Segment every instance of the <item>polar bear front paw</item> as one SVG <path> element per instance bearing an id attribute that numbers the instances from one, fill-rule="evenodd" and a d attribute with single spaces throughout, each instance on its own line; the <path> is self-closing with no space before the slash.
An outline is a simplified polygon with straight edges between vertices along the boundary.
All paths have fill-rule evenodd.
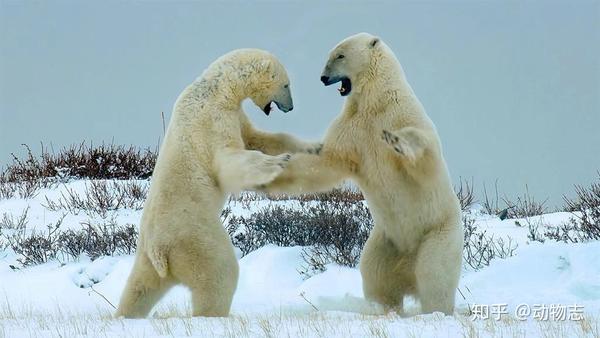
<path id="1" fill-rule="evenodd" d="M 384 129 L 381 136 L 384 141 L 388 144 L 392 146 L 398 143 L 399 139 L 399 137 L 388 131 Z"/>
<path id="2" fill-rule="evenodd" d="M 309 154 L 319 155 L 320 154 L 323 147 L 323 143 L 322 143 L 318 143 L 307 144 L 309 145 L 302 151 Z"/>
<path id="3" fill-rule="evenodd" d="M 288 165 L 290 158 L 291 160 L 292 155 L 288 153 L 284 153 L 273 157 L 275 157 L 275 158 L 274 162 L 283 169 Z"/>
<path id="4" fill-rule="evenodd" d="M 384 142 L 389 146 L 398 154 L 408 159 L 409 161 L 414 162 L 416 159 L 416 155 L 412 146 L 409 139 L 408 139 L 402 135 L 398 135 L 392 132 L 385 130 L 382 131 L 381 137 Z"/>
<path id="5" fill-rule="evenodd" d="M 291 154 L 286 153 L 275 156 L 271 156 L 265 160 L 262 164 L 257 167 L 256 178 L 256 185 L 258 186 L 266 184 L 274 180 L 287 166 L 291 158 Z"/>
<path id="6" fill-rule="evenodd" d="M 381 136 L 382 140 L 388 145 L 394 149 L 397 153 L 401 155 L 405 155 L 406 151 L 405 147 L 401 141 L 400 137 L 391 132 L 384 129 Z"/>

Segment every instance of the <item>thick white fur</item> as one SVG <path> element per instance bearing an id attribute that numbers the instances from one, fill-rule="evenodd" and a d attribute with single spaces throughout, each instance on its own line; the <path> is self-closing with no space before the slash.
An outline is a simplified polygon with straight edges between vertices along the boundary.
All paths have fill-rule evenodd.
<path id="1" fill-rule="evenodd" d="M 303 142 L 284 134 L 271 134 L 257 130 L 251 125 L 240 105 L 244 99 L 250 98 L 261 108 L 277 97 L 289 95 L 288 78 L 285 70 L 275 57 L 261 50 L 246 49 L 234 51 L 219 58 L 194 82 L 183 91 L 176 102 L 168 129 L 158 157 L 140 226 L 141 230 L 135 263 L 122 296 L 116 316 L 145 317 L 153 306 L 172 285 L 180 283 L 189 287 L 192 293 L 193 316 L 227 316 L 238 280 L 238 265 L 230 239 L 219 219 L 227 194 L 270 182 L 282 171 L 291 156 L 285 152 L 316 151 L 319 146 Z M 291 97 L 284 98 L 291 105 Z"/>
<path id="2" fill-rule="evenodd" d="M 423 312 L 440 311 L 450 315 L 454 308 L 455 293 L 459 278 L 462 256 L 463 234 L 459 203 L 453 189 L 436 130 L 405 78 L 403 71 L 394 54 L 383 41 L 369 34 L 362 33 L 343 40 L 332 50 L 323 75 L 331 77 L 345 76 L 351 79 L 352 89 L 341 113 L 328 129 L 320 155 L 297 154 L 293 156 L 283 173 L 263 189 L 272 192 L 310 192 L 328 190 L 348 178 L 356 182 L 364 193 L 375 222 L 375 226 L 365 246 L 360 263 L 365 297 L 383 304 L 389 309 L 402 310 L 404 295 L 413 295 L 419 298 Z"/>

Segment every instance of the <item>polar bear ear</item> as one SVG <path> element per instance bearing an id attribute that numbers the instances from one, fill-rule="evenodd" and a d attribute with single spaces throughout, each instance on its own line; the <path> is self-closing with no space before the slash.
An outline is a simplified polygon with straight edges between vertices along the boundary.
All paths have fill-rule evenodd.
<path id="1" fill-rule="evenodd" d="M 372 49 L 373 48 L 378 44 L 380 40 L 379 37 L 374 37 L 374 39 L 373 37 L 369 43 L 369 45 Z"/>
<path id="2" fill-rule="evenodd" d="M 272 64 L 271 60 L 261 60 L 260 63 L 260 68 L 264 70 L 269 70 Z"/>
<path id="3" fill-rule="evenodd" d="M 271 80 L 273 80 L 275 79 L 275 75 L 271 70 L 273 66 L 273 64 L 272 60 L 261 60 L 259 63 L 259 68 L 262 73 L 271 73 Z"/>

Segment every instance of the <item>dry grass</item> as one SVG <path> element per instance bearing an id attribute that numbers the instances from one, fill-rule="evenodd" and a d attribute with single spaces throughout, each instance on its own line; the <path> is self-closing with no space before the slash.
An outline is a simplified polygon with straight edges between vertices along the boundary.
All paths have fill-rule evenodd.
<path id="1" fill-rule="evenodd" d="M 345 313 L 321 312 L 298 314 L 284 313 L 257 315 L 233 315 L 227 318 L 193 318 L 181 313 L 169 313 L 169 318 L 159 316 L 154 318 L 138 320 L 112 319 L 109 311 L 101 310 L 94 314 L 77 314 L 65 312 L 57 308 L 53 313 L 44 313 L 29 309 L 19 314 L 0 312 L 0 337 L 27 336 L 62 337 L 87 336 L 102 337 L 153 337 L 157 336 L 178 337 L 330 337 L 334 336 L 351 337 L 395 337 L 399 336 L 414 337 L 460 336 L 467 337 L 599 337 L 599 317 L 588 318 L 579 322 L 566 321 L 562 322 L 525 322 L 506 317 L 500 321 L 491 320 L 473 321 L 468 317 L 461 315 L 446 317 L 438 315 L 417 316 L 406 318 L 395 315 L 372 316 Z"/>
<path id="2" fill-rule="evenodd" d="M 455 191 L 460 203 L 462 211 L 467 211 L 476 201 L 474 190 L 473 180 L 469 181 L 463 181 L 461 177 L 459 180 L 459 186 L 455 187 Z"/>
<path id="3" fill-rule="evenodd" d="M 494 215 L 498 214 L 501 210 L 499 206 L 500 199 L 498 189 L 498 179 L 494 183 L 494 194 L 490 196 L 487 191 L 487 188 L 485 184 L 483 186 L 483 197 L 482 206 L 487 214 Z"/>
<path id="4" fill-rule="evenodd" d="M 159 305 L 156 312 L 151 318 L 138 320 L 120 319 L 112 319 L 112 310 L 105 307 L 83 313 L 65 309 L 58 305 L 51 309 L 41 309 L 27 304 L 11 305 L 5 300 L 0 299 L 0 337 L 28 336 L 57 337 L 91 336 L 98 337 L 153 337 L 157 336 L 178 337 L 358 337 L 395 337 L 399 336 L 414 337 L 531 337 L 600 337 L 600 315 L 587 315 L 583 321 L 520 321 L 510 315 L 503 316 L 501 320 L 473 320 L 470 316 L 458 313 L 453 316 L 444 316 L 440 313 L 405 317 L 392 313 L 385 315 L 369 315 L 354 313 L 316 311 L 312 312 L 297 312 L 283 309 L 277 312 L 270 312 L 258 314 L 233 314 L 226 318 L 210 318 L 190 317 L 188 304 L 182 304 L 166 302 Z"/>
<path id="5" fill-rule="evenodd" d="M 512 201 L 505 197 L 502 199 L 508 207 L 507 212 L 507 218 L 515 219 L 516 218 L 525 218 L 540 215 L 546 213 L 547 211 L 546 205 L 547 199 L 540 202 L 535 199 L 529 192 L 528 186 L 526 184 L 525 188 L 525 192 L 522 196 L 518 196 L 516 200 Z"/>

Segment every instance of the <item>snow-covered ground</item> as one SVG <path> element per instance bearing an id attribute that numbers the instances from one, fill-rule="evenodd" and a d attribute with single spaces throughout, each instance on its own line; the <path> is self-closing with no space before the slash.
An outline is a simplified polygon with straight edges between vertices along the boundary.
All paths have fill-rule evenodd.
<path id="1" fill-rule="evenodd" d="M 569 244 L 550 241 L 530 243 L 527 238 L 527 227 L 514 223 L 538 222 L 543 225 L 556 225 L 569 220 L 569 213 L 554 213 L 523 220 L 504 220 L 473 210 L 471 214 L 478 227 L 496 236 L 511 238 L 518 245 L 513 257 L 493 260 L 491 265 L 478 271 L 465 267 L 460 282 L 455 316 L 445 316 L 441 314 L 417 315 L 419 307 L 412 299 L 406 299 L 407 315 L 383 314 L 378 306 L 363 300 L 360 272 L 356 269 L 329 264 L 326 271 L 307 279 L 298 272 L 304 263 L 301 256 L 302 247 L 265 246 L 240 259 L 240 278 L 229 318 L 190 318 L 189 292 L 183 286 L 172 289 L 156 308 L 150 319 L 135 320 L 112 319 L 112 304 L 117 304 L 133 262 L 133 256 L 102 257 L 93 261 L 85 257 L 65 262 L 56 261 L 18 269 L 17 255 L 8 248 L 0 252 L 0 337 L 41 336 L 115 336 L 138 337 L 167 336 L 261 336 L 384 337 L 531 336 L 570 337 L 581 336 L 598 337 L 600 333 L 600 242 Z M 75 181 L 40 191 L 33 199 L 0 199 L 0 217 L 12 215 L 16 218 L 28 209 L 29 230 L 47 231 L 46 225 L 55 223 L 64 215 L 65 210 L 49 211 L 48 200 L 55 201 L 64 196 L 67 188 L 82 194 L 89 182 Z M 120 209 L 104 216 L 119 224 L 138 223 L 142 211 L 130 209 Z M 78 229 L 83 222 L 98 221 L 100 216 L 81 213 L 65 215 L 60 229 Z M 270 203 L 287 203 L 291 205 L 297 202 L 260 200 L 247 203 L 230 204 L 234 215 L 244 215 Z M 11 229 L 0 229 L 6 234 Z"/>

